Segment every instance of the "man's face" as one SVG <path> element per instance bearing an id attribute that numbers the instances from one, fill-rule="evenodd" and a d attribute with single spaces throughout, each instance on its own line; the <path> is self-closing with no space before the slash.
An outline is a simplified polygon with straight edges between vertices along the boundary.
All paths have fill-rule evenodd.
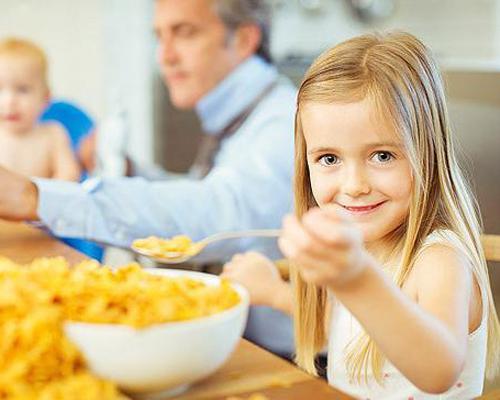
<path id="1" fill-rule="evenodd" d="M 198 101 L 209 91 L 213 88 L 243 60 L 236 45 L 232 42 L 227 29 L 216 13 L 214 7 L 213 0 L 156 0 L 155 4 L 154 27 L 158 41 L 157 56 L 164 80 L 169 90 L 171 99 L 174 105 L 179 108 L 193 108 Z"/>

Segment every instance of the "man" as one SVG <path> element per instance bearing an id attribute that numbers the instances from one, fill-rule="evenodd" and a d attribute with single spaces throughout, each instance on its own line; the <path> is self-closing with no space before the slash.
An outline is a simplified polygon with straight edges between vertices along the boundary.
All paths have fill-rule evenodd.
<path id="1" fill-rule="evenodd" d="M 154 26 L 158 42 L 157 55 L 163 77 L 174 105 L 180 108 L 195 108 L 201 120 L 208 144 L 198 156 L 192 173 L 203 179 L 149 182 L 141 178 L 91 179 L 82 184 L 73 184 L 37 179 L 31 181 L 0 169 L 0 217 L 15 220 L 40 220 L 56 234 L 62 236 L 81 237 L 120 246 L 129 246 L 134 239 L 151 235 L 167 237 L 178 234 L 187 234 L 195 240 L 220 231 L 280 227 L 282 216 L 292 208 L 293 124 L 296 89 L 287 81 L 283 81 L 269 61 L 269 11 L 262 0 L 155 0 Z M 279 354 L 290 355 L 293 351 L 291 322 L 284 314 L 262 307 L 251 310 L 246 337 Z M 223 259 L 236 252 L 252 248 L 274 257 L 274 241 L 262 240 L 230 243 L 206 253 L 208 257 Z"/>

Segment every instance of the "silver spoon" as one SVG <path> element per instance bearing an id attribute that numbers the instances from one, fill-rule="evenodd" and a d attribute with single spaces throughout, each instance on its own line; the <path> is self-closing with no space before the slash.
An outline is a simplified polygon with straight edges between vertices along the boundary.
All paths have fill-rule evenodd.
<path id="1" fill-rule="evenodd" d="M 161 254 L 161 256 L 146 249 L 136 247 L 132 244 L 131 249 L 138 254 L 145 256 L 155 261 L 166 264 L 175 264 L 185 262 L 201 253 L 206 246 L 212 243 L 223 240 L 247 237 L 277 237 L 281 234 L 281 230 L 265 229 L 254 229 L 256 230 L 234 231 L 217 233 L 209 236 L 197 242 L 192 243 L 188 252 L 180 252 L 168 251 Z"/>

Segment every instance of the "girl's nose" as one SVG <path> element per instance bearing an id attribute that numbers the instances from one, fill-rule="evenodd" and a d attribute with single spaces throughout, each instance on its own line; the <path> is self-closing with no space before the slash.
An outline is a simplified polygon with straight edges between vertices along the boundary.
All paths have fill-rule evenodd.
<path id="1" fill-rule="evenodd" d="M 358 196 L 369 194 L 371 190 L 371 188 L 367 174 L 364 168 L 360 166 L 351 166 L 346 168 L 342 187 L 342 191 L 346 194 L 351 197 L 360 197 Z"/>

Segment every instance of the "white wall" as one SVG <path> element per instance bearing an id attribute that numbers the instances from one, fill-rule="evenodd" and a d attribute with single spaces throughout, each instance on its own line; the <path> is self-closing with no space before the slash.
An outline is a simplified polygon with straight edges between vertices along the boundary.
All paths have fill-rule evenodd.
<path id="1" fill-rule="evenodd" d="M 367 25 L 354 18 L 346 0 L 316 0 L 321 8 L 316 12 L 307 12 L 299 4 L 299 0 L 287 1 L 278 1 L 279 6 L 276 14 L 273 35 L 273 51 L 279 57 L 292 53 L 316 54 L 336 43 L 363 32 L 374 30 L 399 29 L 408 30 L 421 38 L 442 60 L 459 59 L 465 62 L 482 60 L 491 61 L 500 59 L 500 0 L 396 0 L 396 7 L 394 15 L 385 21 Z"/>
<path id="2" fill-rule="evenodd" d="M 130 124 L 130 133 L 128 149 L 133 158 L 140 163 L 151 163 L 153 159 L 153 106 L 152 89 L 153 72 L 155 67 L 154 54 L 154 45 L 152 25 L 152 0 L 107 0 L 102 2 L 104 6 L 104 30 L 105 52 L 102 58 L 104 65 L 104 87 L 108 112 L 112 112 L 118 103 L 127 110 Z"/>
<path id="3" fill-rule="evenodd" d="M 63 0 L 0 0 L 0 37 L 16 35 L 30 39 L 42 46 L 48 55 L 50 64 L 50 81 L 54 96 L 70 99 L 80 104 L 93 115 L 96 120 L 100 121 L 112 112 L 116 105 L 116 98 L 119 97 L 122 105 L 128 110 L 130 126 L 129 152 L 137 161 L 152 162 L 152 117 L 151 80 L 153 65 L 153 43 L 150 26 L 151 22 L 152 2 L 145 0 L 87 0 L 83 1 Z"/>
<path id="4" fill-rule="evenodd" d="M 0 37 L 9 36 L 19 36 L 33 40 L 45 50 L 49 59 L 49 73 L 52 90 L 55 96 L 75 99 L 95 116 L 101 116 L 105 105 L 103 93 L 104 69 L 102 58 L 104 53 L 103 32 L 103 2 L 99 0 L 73 1 L 56 0 L 0 0 Z"/>

